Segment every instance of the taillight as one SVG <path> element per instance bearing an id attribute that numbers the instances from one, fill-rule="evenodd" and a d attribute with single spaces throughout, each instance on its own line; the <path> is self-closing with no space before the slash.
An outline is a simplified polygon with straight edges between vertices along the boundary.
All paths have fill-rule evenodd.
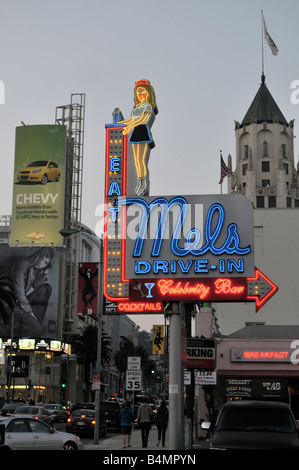
<path id="1" fill-rule="evenodd" d="M 38 420 L 39 419 L 38 416 L 33 416 L 33 418 Z"/>
<path id="2" fill-rule="evenodd" d="M 93 425 L 95 425 L 96 421 L 94 420 L 90 423 Z"/>

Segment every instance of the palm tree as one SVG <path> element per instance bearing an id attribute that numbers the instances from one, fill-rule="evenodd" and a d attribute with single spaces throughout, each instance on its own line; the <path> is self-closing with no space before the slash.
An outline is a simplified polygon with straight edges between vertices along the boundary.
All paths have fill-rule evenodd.
<path id="1" fill-rule="evenodd" d="M 16 304 L 16 300 L 10 276 L 4 268 L 0 268 L 0 317 L 4 325 L 7 325 L 10 321 L 11 315 L 14 309 Z"/>
<path id="2" fill-rule="evenodd" d="M 115 364 L 117 368 L 120 372 L 125 372 L 127 369 L 127 357 L 132 356 L 141 357 L 141 365 L 144 377 L 151 378 L 151 370 L 155 367 L 155 363 L 150 359 L 146 350 L 145 350 L 144 346 L 140 345 L 135 346 L 132 340 L 122 336 L 120 345 L 119 349 L 114 356 Z"/>
<path id="3" fill-rule="evenodd" d="M 89 392 L 90 378 L 90 367 L 95 365 L 97 358 L 98 332 L 97 326 L 89 325 L 85 326 L 80 328 L 80 333 L 72 336 L 72 347 L 73 351 L 77 354 L 78 358 L 78 362 L 85 365 L 85 380 L 87 387 L 87 392 Z M 101 365 L 103 366 L 110 362 L 110 357 L 111 353 L 110 344 L 111 342 L 107 335 L 102 330 L 101 343 Z"/>

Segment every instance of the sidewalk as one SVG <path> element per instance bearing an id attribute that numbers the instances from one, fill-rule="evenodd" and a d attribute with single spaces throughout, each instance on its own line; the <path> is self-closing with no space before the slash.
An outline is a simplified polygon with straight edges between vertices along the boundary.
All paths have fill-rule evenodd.
<path id="1" fill-rule="evenodd" d="M 119 450 L 124 451 L 149 450 L 164 451 L 170 450 L 168 444 L 169 432 L 167 428 L 166 433 L 166 439 L 165 448 L 163 448 L 161 442 L 159 447 L 156 446 L 158 439 L 158 432 L 157 428 L 154 424 L 151 429 L 149 434 L 148 447 L 143 449 L 142 445 L 141 436 L 141 432 L 139 428 L 134 428 L 134 429 L 131 435 L 131 447 L 123 448 L 122 434 L 117 435 L 113 437 L 105 439 L 99 439 L 99 444 L 92 444 L 84 446 L 84 450 L 108 450 L 112 451 Z M 208 449 L 208 443 L 201 441 L 197 441 L 197 443 L 191 447 L 194 449 Z"/>
<path id="2" fill-rule="evenodd" d="M 99 439 L 99 444 L 84 445 L 84 450 L 131 450 L 145 450 L 142 447 L 141 434 L 141 430 L 135 427 L 131 435 L 131 440 L 130 445 L 132 446 L 125 449 L 123 447 L 122 433 L 113 437 L 105 439 Z M 152 426 L 149 435 L 148 445 L 147 450 L 157 450 L 162 447 L 162 443 L 158 448 L 156 444 L 158 440 L 158 431 L 156 426 Z M 166 447 L 168 442 L 167 430 L 166 433 Z"/>

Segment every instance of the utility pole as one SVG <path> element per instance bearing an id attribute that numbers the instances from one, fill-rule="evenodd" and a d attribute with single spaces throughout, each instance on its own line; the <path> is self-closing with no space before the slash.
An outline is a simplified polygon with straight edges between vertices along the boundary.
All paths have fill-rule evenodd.
<path id="1" fill-rule="evenodd" d="M 182 385 L 181 348 L 180 349 L 181 339 L 181 319 L 179 302 L 172 302 L 171 309 L 167 314 L 169 315 L 169 423 L 168 427 L 169 431 L 169 446 L 171 450 L 176 450 L 181 449 L 182 433 L 182 427 L 181 405 L 183 396 L 182 395 Z"/>
<path id="2" fill-rule="evenodd" d="M 101 237 L 100 242 L 100 253 L 99 272 L 98 295 L 98 334 L 97 353 L 96 374 L 100 376 L 101 366 L 101 343 L 102 325 L 103 303 L 103 240 Z M 95 418 L 96 424 L 94 428 L 94 443 L 95 445 L 99 443 L 100 416 L 100 388 L 97 388 L 95 392 Z"/>

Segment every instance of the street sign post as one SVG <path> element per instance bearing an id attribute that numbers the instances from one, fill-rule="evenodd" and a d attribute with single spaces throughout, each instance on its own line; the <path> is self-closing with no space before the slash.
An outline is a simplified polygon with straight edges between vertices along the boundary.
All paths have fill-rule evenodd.
<path id="1" fill-rule="evenodd" d="M 141 357 L 137 357 L 129 356 L 127 359 L 127 369 L 132 371 L 133 370 L 140 370 L 141 366 Z"/>
<path id="2" fill-rule="evenodd" d="M 126 390 L 129 391 L 136 391 L 141 390 L 142 380 L 142 374 L 140 370 L 127 370 L 126 373 Z"/>

